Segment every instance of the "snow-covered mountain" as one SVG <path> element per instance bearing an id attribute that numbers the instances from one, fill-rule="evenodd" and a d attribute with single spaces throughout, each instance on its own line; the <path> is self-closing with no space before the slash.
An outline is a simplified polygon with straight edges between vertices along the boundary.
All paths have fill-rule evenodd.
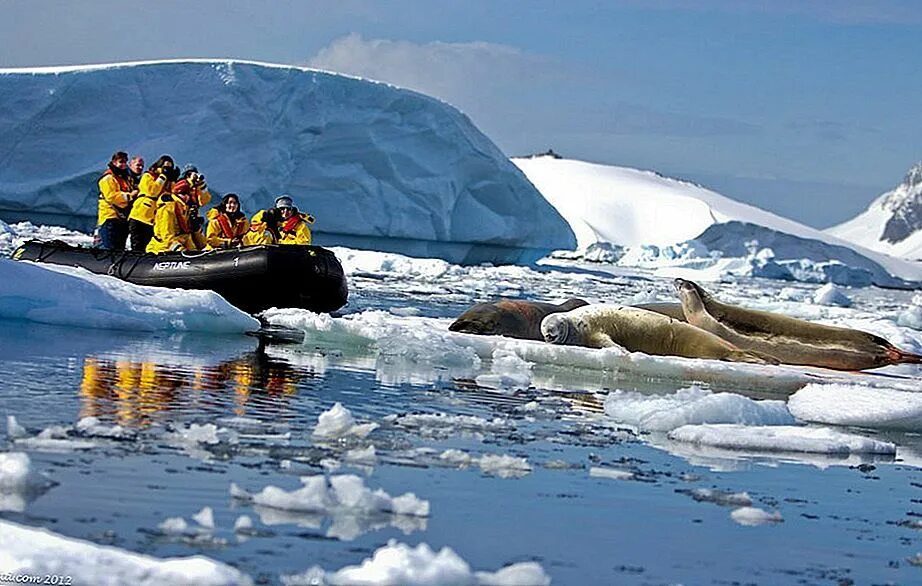
<path id="1" fill-rule="evenodd" d="M 440 257 L 456 262 L 513 262 L 537 259 L 549 250 L 576 246 L 570 227 L 487 137 L 455 108 L 425 95 L 380 83 L 310 69 L 237 61 L 171 61 L 112 65 L 0 70 L 0 217 L 9 220 L 27 219 L 41 223 L 66 223 L 86 229 L 96 218 L 96 180 L 115 149 L 143 155 L 148 162 L 168 152 L 181 164 L 194 163 L 205 174 L 213 191 L 240 193 L 245 210 L 251 213 L 270 204 L 279 193 L 292 193 L 299 205 L 316 216 L 315 233 L 317 242 Z"/>
<path id="2" fill-rule="evenodd" d="M 850 220 L 826 230 L 830 234 L 845 240 L 882 252 L 911 260 L 922 261 L 922 161 L 910 169 L 901 183 L 897 187 L 874 200 L 866 211 Z"/>
<path id="3" fill-rule="evenodd" d="M 630 255 L 622 250 L 624 262 L 644 263 L 648 267 L 665 264 L 694 263 L 699 269 L 706 259 L 753 257 L 753 274 L 801 280 L 799 273 L 819 271 L 818 279 L 838 280 L 843 284 L 876 284 L 884 286 L 907 286 L 906 281 L 922 284 L 922 265 L 863 248 L 850 242 L 749 205 L 738 202 L 698 185 L 666 177 L 652 172 L 543 155 L 512 160 L 569 223 L 577 237 L 579 248 L 585 250 L 599 243 L 607 243 L 623 249 L 635 249 Z M 837 265 L 806 269 L 804 264 L 831 263 Z"/>

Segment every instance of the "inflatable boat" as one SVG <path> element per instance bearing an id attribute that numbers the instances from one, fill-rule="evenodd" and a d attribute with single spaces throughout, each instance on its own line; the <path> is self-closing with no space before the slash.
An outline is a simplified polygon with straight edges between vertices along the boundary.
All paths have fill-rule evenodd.
<path id="1" fill-rule="evenodd" d="M 296 245 L 258 246 L 208 251 L 155 254 L 124 251 L 116 251 L 73 246 L 60 241 L 42 242 L 29 240 L 13 252 L 12 259 L 81 267 L 94 273 L 111 275 L 135 284 L 188 289 L 209 289 L 218 293 L 229 302 L 247 312 L 254 313 L 273 307 L 295 307 L 317 312 L 330 312 L 341 308 L 347 301 L 348 291 L 346 279 L 341 265 L 333 253 L 321 247 Z"/>

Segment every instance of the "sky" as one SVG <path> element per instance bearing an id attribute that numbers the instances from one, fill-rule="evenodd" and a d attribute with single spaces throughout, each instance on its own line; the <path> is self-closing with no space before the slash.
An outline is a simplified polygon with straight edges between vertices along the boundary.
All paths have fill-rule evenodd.
<path id="1" fill-rule="evenodd" d="M 235 58 L 314 67 L 380 80 L 435 96 L 459 108 L 510 157 L 552 149 L 566 157 L 651 170 L 702 184 L 726 195 L 821 229 L 857 216 L 876 196 L 897 186 L 910 166 L 922 160 L 922 66 L 922 2 L 911 0 L 629 0 L 556 2 L 541 0 L 394 0 L 390 1 L 234 0 L 136 2 L 0 0 L 5 18 L 0 23 L 0 68 L 64 65 L 174 58 Z"/>

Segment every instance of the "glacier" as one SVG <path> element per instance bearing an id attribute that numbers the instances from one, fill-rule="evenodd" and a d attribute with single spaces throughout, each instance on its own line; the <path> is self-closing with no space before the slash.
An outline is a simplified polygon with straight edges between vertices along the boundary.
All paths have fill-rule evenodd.
<path id="1" fill-rule="evenodd" d="M 554 249 L 571 249 L 577 243 L 570 227 L 505 155 L 458 110 L 433 98 L 394 86 L 312 69 L 233 60 L 188 60 L 0 70 L 0 218 L 87 229 L 95 222 L 98 177 L 115 149 L 143 155 L 148 163 L 167 152 L 181 164 L 193 163 L 206 175 L 213 193 L 238 192 L 247 213 L 269 206 L 279 193 L 291 193 L 300 207 L 316 216 L 315 240 L 319 243 L 443 258 L 455 263 L 532 262 Z"/>

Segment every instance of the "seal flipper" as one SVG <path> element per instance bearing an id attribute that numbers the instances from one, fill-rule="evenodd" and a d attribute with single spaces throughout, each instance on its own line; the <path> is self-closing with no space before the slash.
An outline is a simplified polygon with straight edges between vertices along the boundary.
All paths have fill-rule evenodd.
<path id="1" fill-rule="evenodd" d="M 903 351 L 895 347 L 886 349 L 886 353 L 891 364 L 899 364 L 903 363 L 914 364 L 922 364 L 922 355 L 919 355 Z"/>
<path id="2" fill-rule="evenodd" d="M 602 332 L 595 332 L 586 338 L 586 345 L 595 348 L 622 347 L 619 344 L 615 343 L 609 335 Z"/>

